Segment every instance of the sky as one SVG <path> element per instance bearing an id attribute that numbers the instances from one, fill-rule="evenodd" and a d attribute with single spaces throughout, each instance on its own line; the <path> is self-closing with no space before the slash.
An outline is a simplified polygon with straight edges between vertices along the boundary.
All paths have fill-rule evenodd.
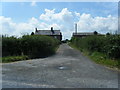
<path id="1" fill-rule="evenodd" d="M 118 3 L 116 2 L 37 2 L 33 1 L 31 2 L 0 2 L 0 8 L 1 6 L 0 13 L 0 29 L 3 31 L 0 33 L 4 34 L 18 36 L 18 37 L 25 34 L 31 34 L 31 32 L 35 32 L 35 28 L 41 29 L 44 30 L 50 30 L 51 26 L 52 28 L 53 26 L 54 30 L 61 30 L 61 31 L 63 35 L 63 39 L 70 39 L 72 35 L 73 32 L 75 32 L 75 23 L 77 23 L 78 28 L 78 32 L 92 32 L 96 31 L 104 34 L 108 32 L 114 33 L 118 28 Z"/>

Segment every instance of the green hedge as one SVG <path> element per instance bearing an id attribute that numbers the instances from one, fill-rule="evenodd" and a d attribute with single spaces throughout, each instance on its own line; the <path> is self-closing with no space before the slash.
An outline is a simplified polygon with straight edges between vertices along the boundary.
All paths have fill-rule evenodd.
<path id="1" fill-rule="evenodd" d="M 18 39 L 15 37 L 14 36 L 10 37 L 3 36 L 2 39 L 2 56 L 11 56 L 20 55 L 21 54 L 20 49 L 20 43 L 19 39 Z"/>
<path id="2" fill-rule="evenodd" d="M 17 38 L 13 36 L 12 37 L 8 37 L 4 36 L 2 38 L 2 55 L 3 57 L 8 56 L 13 56 L 26 55 L 30 57 L 28 58 L 37 58 L 46 57 L 55 53 L 56 47 L 60 44 L 60 40 L 59 42 L 58 40 L 48 36 L 36 35 L 25 35 L 20 38 Z"/>
<path id="3" fill-rule="evenodd" d="M 106 56 L 108 56 L 110 58 L 116 58 L 114 59 L 120 58 L 120 35 L 115 35 L 101 36 L 93 35 L 95 36 L 90 36 L 82 38 L 77 38 L 73 37 L 71 40 L 71 43 L 77 47 L 78 48 L 82 50 L 83 49 L 90 51 L 91 53 L 96 51 L 99 52 L 106 54 Z"/>
<path id="4" fill-rule="evenodd" d="M 21 38 L 21 42 L 20 46 L 21 44 L 21 49 L 24 54 L 27 55 L 28 55 L 32 58 L 34 58 L 45 57 L 55 53 L 55 48 L 59 45 L 59 41 L 58 40 L 48 36 L 41 36 L 37 35 L 33 35 L 31 36 L 24 36 Z"/>

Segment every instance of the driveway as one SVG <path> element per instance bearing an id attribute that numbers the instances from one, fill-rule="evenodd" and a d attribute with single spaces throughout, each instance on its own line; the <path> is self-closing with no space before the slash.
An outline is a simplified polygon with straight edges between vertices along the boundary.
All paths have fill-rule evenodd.
<path id="1" fill-rule="evenodd" d="M 22 61 L 11 63 L 2 64 L 2 80 L 3 78 L 2 84 L 3 88 L 118 88 L 118 72 L 106 68 L 106 67 L 96 64 L 85 56 L 84 56 L 78 51 L 72 48 L 66 44 L 62 44 L 57 51 L 58 52 L 54 55 L 53 56 L 42 59 L 36 59 L 24 61 Z"/>

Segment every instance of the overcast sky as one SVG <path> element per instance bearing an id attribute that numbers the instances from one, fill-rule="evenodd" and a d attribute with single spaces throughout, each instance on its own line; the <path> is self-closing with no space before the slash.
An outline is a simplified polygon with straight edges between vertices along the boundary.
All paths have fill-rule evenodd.
<path id="1" fill-rule="evenodd" d="M 74 24 L 77 23 L 78 25 L 78 32 L 90 32 L 97 31 L 100 33 L 114 32 L 117 30 L 118 26 L 118 3 L 116 2 L 61 2 L 63 3 L 57 2 L 36 2 L 32 1 L 34 2 L 5 2 L 0 3 L 0 7 L 2 7 L 2 9 L 0 9 L 0 18 L 0 28 L 2 29 L 2 33 L 5 34 L 19 36 L 23 34 L 34 32 L 36 27 L 39 29 L 50 29 L 50 27 L 52 27 L 56 30 L 61 30 L 61 31 L 63 35 L 63 39 L 70 39 L 72 35 L 72 34 L 75 30 L 74 29 Z"/>

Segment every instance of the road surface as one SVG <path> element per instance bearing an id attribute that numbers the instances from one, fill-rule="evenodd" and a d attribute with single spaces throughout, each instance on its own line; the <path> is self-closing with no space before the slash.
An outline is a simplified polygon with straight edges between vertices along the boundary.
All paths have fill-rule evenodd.
<path id="1" fill-rule="evenodd" d="M 118 88 L 118 73 L 119 72 L 108 69 L 103 66 L 96 64 L 85 56 L 84 56 L 78 51 L 72 48 L 66 44 L 62 44 L 57 51 L 58 52 L 54 55 L 53 56 L 42 59 L 36 59 L 24 61 L 22 61 L 11 63 L 3 64 L 2 67 L 2 77 L 3 81 L 2 84 L 3 88 Z"/>

